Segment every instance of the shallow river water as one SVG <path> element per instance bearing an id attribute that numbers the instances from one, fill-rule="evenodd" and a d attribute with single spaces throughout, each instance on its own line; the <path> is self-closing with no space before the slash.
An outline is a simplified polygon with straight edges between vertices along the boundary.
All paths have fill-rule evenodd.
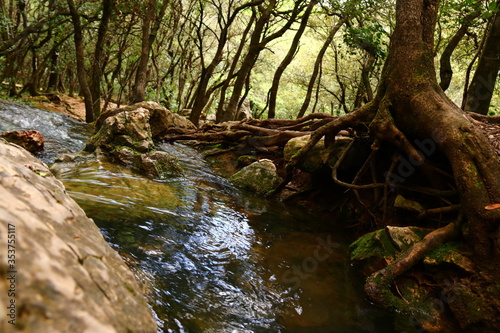
<path id="1" fill-rule="evenodd" d="M 265 200 L 253 194 L 239 190 L 213 172 L 194 149 L 181 145 L 161 144 L 158 148 L 176 155 L 185 172 L 182 176 L 165 180 L 150 180 L 103 161 L 90 160 L 73 167 L 60 169 L 59 176 L 69 193 L 95 221 L 110 244 L 120 253 L 141 283 L 157 319 L 160 332 L 392 332 L 392 320 L 385 312 L 373 306 L 363 298 L 362 282 L 349 265 L 348 244 L 341 229 L 333 227 L 333 223 L 281 202 Z M 18 104 L 0 102 L 0 131 L 19 129 L 37 129 L 50 141 L 41 159 L 51 164 L 57 154 L 80 150 L 91 131 L 87 126 L 64 116 Z"/>

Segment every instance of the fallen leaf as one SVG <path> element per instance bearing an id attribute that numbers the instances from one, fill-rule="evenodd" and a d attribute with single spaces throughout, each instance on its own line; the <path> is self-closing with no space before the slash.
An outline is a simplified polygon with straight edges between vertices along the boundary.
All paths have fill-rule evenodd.
<path id="1" fill-rule="evenodd" d="M 491 210 L 500 209 L 500 203 L 494 203 L 496 204 L 491 204 L 485 207 L 486 210 Z"/>

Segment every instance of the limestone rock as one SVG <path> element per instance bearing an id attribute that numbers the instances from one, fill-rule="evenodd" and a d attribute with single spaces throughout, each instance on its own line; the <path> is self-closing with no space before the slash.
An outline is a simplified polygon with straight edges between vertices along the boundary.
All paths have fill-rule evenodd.
<path id="1" fill-rule="evenodd" d="M 403 227 L 387 226 L 385 229 L 388 235 L 393 243 L 399 251 L 405 251 L 414 244 L 420 241 L 425 235 L 431 231 L 430 229 L 427 229 L 415 227 Z"/>
<path id="2" fill-rule="evenodd" d="M 106 118 L 96 134 L 90 139 L 86 146 L 85 151 L 92 152 L 98 148 L 108 152 L 117 149 L 117 147 L 129 147 L 138 152 L 143 153 L 150 151 L 154 146 L 151 134 L 151 129 L 149 123 L 150 113 L 147 109 L 139 108 L 133 111 L 124 111 L 112 116 Z"/>
<path id="3" fill-rule="evenodd" d="M 156 324 L 151 312 L 132 273 L 119 256 L 106 242 L 95 224 L 66 193 L 62 184 L 52 176 L 46 165 L 33 157 L 27 151 L 0 141 L 0 194 L 0 247 L 5 250 L 0 251 L 0 276 L 11 278 L 8 283 L 0 283 L 0 307 L 5 309 L 13 303 L 12 317 L 3 316 L 0 325 L 0 332 L 61 332 L 156 332 Z M 11 253 L 11 262 L 7 261 L 8 240 L 16 251 Z M 15 295 L 9 295 L 9 289 L 15 288 Z M 11 318 L 15 321 L 15 326 L 8 323 Z"/>
<path id="4" fill-rule="evenodd" d="M 351 261 L 360 267 L 363 272 L 368 275 L 384 267 L 393 260 L 398 252 L 398 250 L 394 245 L 389 236 L 384 229 L 382 229 L 366 234 L 360 237 L 349 246 L 351 253 Z"/>
<path id="5" fill-rule="evenodd" d="M 16 144 L 24 148 L 30 152 L 34 154 L 40 152 L 44 150 L 44 144 L 45 140 L 43 136 L 39 131 L 33 130 L 29 130 L 27 131 L 8 131 L 1 134 L 0 133 L 0 137 L 8 141 Z"/>
<path id="6" fill-rule="evenodd" d="M 443 264 L 454 265 L 462 269 L 466 272 L 473 274 L 478 270 L 471 260 L 462 254 L 460 250 L 460 243 L 452 242 L 448 242 L 439 248 L 433 251 L 427 255 L 424 259 L 424 264 L 431 266 L 437 266 Z"/>
<path id="7" fill-rule="evenodd" d="M 90 139 L 86 146 L 85 150 L 80 157 L 74 156 L 66 156 L 57 160 L 61 161 L 69 158 L 68 162 L 85 159 L 85 152 L 92 152 L 99 158 L 104 157 L 115 163 L 128 167 L 138 173 L 150 178 L 164 178 L 181 174 L 181 170 L 179 165 L 175 156 L 165 152 L 155 151 L 150 124 L 150 111 L 145 108 L 139 107 L 134 110 L 125 110 L 104 119 L 100 128 L 96 134 Z"/>
<path id="8" fill-rule="evenodd" d="M 169 177 L 173 177 L 181 175 L 182 171 L 177 159 L 175 156 L 166 152 L 156 151 L 150 152 L 146 154 L 138 154 L 126 147 L 122 147 L 111 152 L 109 155 L 110 160 L 129 167 L 134 171 L 149 178 L 163 179 Z"/>
<path id="9" fill-rule="evenodd" d="M 282 180 L 277 173 L 276 167 L 272 161 L 265 159 L 253 163 L 243 168 L 231 177 L 230 181 L 237 185 L 254 191 L 260 194 L 265 194 L 277 187 L 281 182 Z"/>
<path id="10" fill-rule="evenodd" d="M 150 115 L 149 122 L 153 140 L 161 140 L 170 134 L 176 134 L 189 133 L 194 131 L 197 129 L 195 125 L 185 117 L 171 112 L 157 103 L 155 102 L 142 102 L 117 109 L 110 110 L 102 114 L 96 121 L 96 129 L 99 130 L 103 125 L 107 118 L 115 116 L 123 112 L 127 112 L 134 111 L 138 109 L 145 109 L 149 111 Z"/>

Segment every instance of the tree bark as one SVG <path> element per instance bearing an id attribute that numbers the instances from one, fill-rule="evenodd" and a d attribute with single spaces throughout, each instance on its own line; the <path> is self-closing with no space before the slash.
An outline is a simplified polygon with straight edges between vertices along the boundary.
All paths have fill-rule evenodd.
<path id="1" fill-rule="evenodd" d="M 158 14 L 156 14 L 158 4 L 158 0 L 150 0 L 147 5 L 147 10 L 143 21 L 142 30 L 142 41 L 141 52 L 137 69 L 133 89 L 132 103 L 137 103 L 145 100 L 148 75 L 148 67 L 152 45 L 156 37 L 158 31 L 160 27 L 161 21 L 165 14 L 168 3 L 168 0 L 163 1 Z"/>
<path id="2" fill-rule="evenodd" d="M 305 98 L 300 110 L 296 118 L 303 118 L 309 106 L 315 84 L 323 58 L 328 48 L 332 42 L 334 37 L 337 32 L 348 19 L 348 15 L 344 15 L 340 21 L 333 27 L 323 45 L 315 61 L 314 69 L 309 82 Z"/>
<path id="3" fill-rule="evenodd" d="M 103 61 L 104 49 L 109 22 L 117 0 L 103 0 L 103 9 L 98 31 L 97 41 L 96 42 L 91 77 L 91 90 L 93 105 L 93 114 L 95 120 L 101 114 L 101 83 L 103 75 L 104 66 Z"/>
<path id="4" fill-rule="evenodd" d="M 227 77 L 221 89 L 219 101 L 216 114 L 216 122 L 221 122 L 224 114 L 225 109 L 226 93 L 229 86 L 232 78 L 235 72 L 240 58 L 244 48 L 246 40 L 251 28 L 256 20 L 256 15 L 254 10 L 253 13 L 242 35 L 240 43 L 232 61 L 231 66 L 227 75 Z"/>
<path id="5" fill-rule="evenodd" d="M 453 74 L 451 63 L 451 57 L 454 51 L 467 32 L 469 27 L 471 26 L 473 22 L 482 12 L 478 10 L 470 14 L 465 17 L 461 26 L 450 40 L 446 46 L 440 58 L 440 85 L 444 92 L 446 91 L 450 85 Z"/>
<path id="6" fill-rule="evenodd" d="M 390 111 L 397 127 L 408 137 L 417 138 L 440 150 L 446 155 L 451 164 L 467 221 L 468 232 L 465 236 L 477 255 L 486 263 L 490 260 L 498 262 L 499 245 L 498 241 L 500 218 L 500 211 L 488 211 L 483 208 L 492 203 L 500 202 L 500 167 L 492 147 L 480 131 L 468 120 L 463 111 L 450 101 L 439 86 L 436 79 L 433 59 L 434 35 L 439 0 L 413 0 L 405 1 L 399 0 L 396 7 L 397 23 L 395 31 L 391 40 L 390 53 L 385 66 L 379 93 L 387 102 L 379 107 L 386 108 Z"/>
<path id="7" fill-rule="evenodd" d="M 301 38 L 304 32 L 306 27 L 309 20 L 310 15 L 314 7 L 318 2 L 317 0 L 314 0 L 309 3 L 303 16 L 299 27 L 295 35 L 287 54 L 278 67 L 275 73 L 273 78 L 272 85 L 269 91 L 269 101 L 268 118 L 275 118 L 276 112 L 276 101 L 278 93 L 279 85 L 282 75 L 286 69 L 293 59 L 297 51 L 299 44 Z"/>
<path id="8" fill-rule="evenodd" d="M 222 118 L 222 121 L 234 120 L 237 116 L 238 108 L 243 90 L 247 81 L 248 76 L 255 64 L 261 52 L 266 46 L 271 41 L 282 36 L 291 26 L 295 21 L 299 13 L 301 12 L 303 0 L 296 1 L 293 10 L 285 24 L 275 32 L 268 36 L 264 36 L 264 33 L 274 11 L 277 5 L 278 0 L 271 0 L 268 5 L 263 4 L 259 5 L 259 8 L 261 15 L 255 24 L 255 27 L 250 40 L 249 49 L 246 55 L 243 59 L 242 64 L 239 70 L 239 74 L 235 81 L 232 94 Z"/>
<path id="9" fill-rule="evenodd" d="M 370 103 L 366 104 L 358 110 L 341 117 L 315 131 L 306 145 L 291 161 L 287 171 L 287 180 L 289 180 L 290 171 L 321 137 L 333 138 L 342 128 L 341 124 L 352 126 L 362 121 L 367 123 L 375 141 L 390 143 L 410 158 L 413 164 L 424 167 L 437 151 L 441 151 L 449 161 L 461 203 L 462 212 L 466 220 L 463 235 L 474 252 L 476 261 L 481 267 L 493 275 L 499 276 L 498 267 L 500 259 L 500 210 L 486 210 L 486 206 L 500 202 L 500 168 L 495 151 L 486 138 L 461 109 L 454 104 L 444 93 L 438 84 L 434 64 L 434 36 L 439 0 L 398 0 L 396 7 L 396 27 L 392 37 L 388 57 L 385 63 L 376 96 Z M 395 175 L 403 181 L 403 175 Z"/>
<path id="10" fill-rule="evenodd" d="M 472 81 L 468 89 L 466 102 L 465 105 L 465 111 L 487 115 L 490 105 L 500 67 L 500 11 L 498 11 L 493 18 L 490 30 L 489 31 Z M 500 1 L 497 3 L 497 7 L 500 6 Z"/>
<path id="11" fill-rule="evenodd" d="M 203 59 L 204 50 L 200 46 L 201 62 L 202 70 L 198 85 L 195 94 L 195 98 L 192 110 L 190 116 L 190 120 L 196 125 L 198 125 L 201 114 L 210 98 L 211 93 L 213 92 L 208 89 L 208 85 L 218 64 L 221 62 L 224 49 L 227 43 L 228 39 L 229 30 L 239 13 L 243 10 L 247 8 L 261 4 L 264 1 L 256 1 L 254 2 L 250 2 L 236 8 L 227 21 L 228 22 L 224 22 L 222 7 L 219 7 L 218 18 L 220 33 L 217 39 L 218 43 L 215 54 L 208 66 L 205 66 Z M 199 27 L 198 32 L 199 44 L 203 46 L 203 37 L 200 31 L 201 27 Z M 204 19 L 204 17 L 200 17 L 200 21 Z"/>
<path id="12" fill-rule="evenodd" d="M 83 41 L 83 32 L 81 23 L 80 16 L 73 0 L 67 0 L 74 27 L 74 38 L 76 53 L 77 71 L 77 75 L 80 86 L 81 91 L 84 96 L 85 110 L 85 119 L 87 123 L 93 122 L 95 119 L 93 115 L 93 105 L 91 92 L 87 82 L 87 75 L 85 67 L 85 55 Z"/>

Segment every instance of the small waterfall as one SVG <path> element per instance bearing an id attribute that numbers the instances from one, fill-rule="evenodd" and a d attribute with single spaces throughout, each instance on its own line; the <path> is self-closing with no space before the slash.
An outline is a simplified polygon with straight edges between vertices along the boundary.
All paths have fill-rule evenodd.
<path id="1" fill-rule="evenodd" d="M 93 131 L 92 127 L 88 125 L 63 114 L 40 109 L 24 104 L 0 100 L 0 133 L 15 130 L 21 131 L 28 130 L 36 130 L 42 133 L 45 139 L 45 151 L 36 156 L 49 165 L 53 163 L 56 157 L 64 153 L 76 152 L 84 148 L 86 141 Z"/>

